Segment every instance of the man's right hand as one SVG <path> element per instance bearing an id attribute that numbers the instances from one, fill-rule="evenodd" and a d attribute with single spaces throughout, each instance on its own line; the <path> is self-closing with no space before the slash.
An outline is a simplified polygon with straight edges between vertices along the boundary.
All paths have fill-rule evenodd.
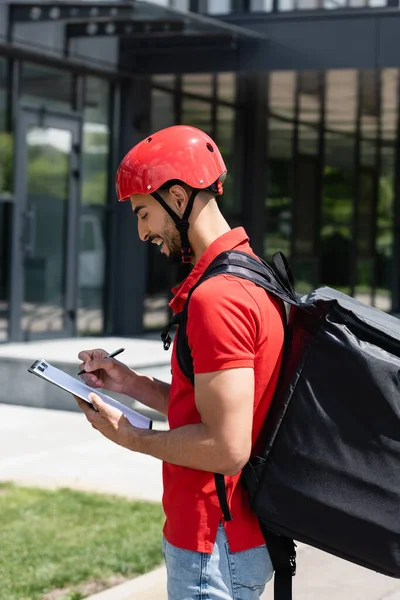
<path id="1" fill-rule="evenodd" d="M 95 349 L 93 350 L 86 350 L 79 353 L 78 357 L 82 362 L 78 370 L 85 370 L 87 373 L 81 376 L 84 382 L 88 385 L 94 388 L 104 388 L 114 392 L 124 394 L 129 387 L 128 382 L 132 375 L 131 369 L 127 366 L 114 358 L 105 358 L 109 355 L 104 349 Z"/>

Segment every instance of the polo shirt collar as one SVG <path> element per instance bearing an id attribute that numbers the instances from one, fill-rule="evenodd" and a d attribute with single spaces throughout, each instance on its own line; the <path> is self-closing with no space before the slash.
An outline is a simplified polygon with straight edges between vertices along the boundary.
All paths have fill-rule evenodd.
<path id="1" fill-rule="evenodd" d="M 178 287 L 172 289 L 174 296 L 170 303 L 170 306 L 174 312 L 178 312 L 183 308 L 183 304 L 187 299 L 190 289 L 195 285 L 212 261 L 221 253 L 228 250 L 232 250 L 241 245 L 248 243 L 249 239 L 243 227 L 238 227 L 229 231 L 218 238 L 208 246 L 190 273 Z"/>

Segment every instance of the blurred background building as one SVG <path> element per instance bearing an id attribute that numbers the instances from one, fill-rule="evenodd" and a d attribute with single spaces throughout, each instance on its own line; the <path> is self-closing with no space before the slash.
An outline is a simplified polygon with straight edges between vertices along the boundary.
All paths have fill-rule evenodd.
<path id="1" fill-rule="evenodd" d="M 156 2 L 11 2 L 0 4 L 0 342 L 81 335 L 134 335 L 161 328 L 168 320 L 169 289 L 186 274 L 183 267 L 170 269 L 154 245 L 142 244 L 137 237 L 136 221 L 128 203 L 117 205 L 113 181 L 119 161 L 134 144 L 154 130 L 180 123 L 195 125 L 209 133 L 221 147 L 229 171 L 221 206 L 231 225 L 245 225 L 255 250 L 268 261 L 277 249 L 284 251 L 292 265 L 298 291 L 305 292 L 320 284 L 332 285 L 386 311 L 400 313 L 400 118 L 400 12 L 397 0 L 286 0 L 160 0 Z"/>

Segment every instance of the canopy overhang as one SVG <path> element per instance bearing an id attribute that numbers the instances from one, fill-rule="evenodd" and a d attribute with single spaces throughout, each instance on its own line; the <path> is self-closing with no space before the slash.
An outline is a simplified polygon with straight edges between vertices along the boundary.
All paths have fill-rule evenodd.
<path id="1" fill-rule="evenodd" d="M 171 60 L 170 68 L 172 72 L 182 72 L 179 57 L 193 56 L 194 70 L 236 70 L 239 64 L 241 52 L 251 50 L 266 42 L 266 35 L 218 19 L 195 13 L 180 11 L 147 2 L 135 0 L 129 2 L 111 1 L 105 2 L 79 1 L 25 1 L 11 0 L 8 4 L 8 14 L 7 43 L 12 46 L 30 45 L 28 41 L 22 42 L 17 33 L 23 26 L 23 30 L 35 30 L 40 37 L 40 28 L 45 23 L 52 23 L 60 28 L 62 35 L 61 53 L 64 58 L 71 58 L 71 44 L 77 39 L 94 40 L 104 38 L 116 40 L 118 45 L 118 59 L 115 68 L 120 71 L 144 74 L 158 72 L 157 66 L 162 56 L 165 71 L 165 62 Z M 96 62 L 92 54 L 86 61 L 84 55 L 78 58 L 84 62 Z M 45 40 L 41 40 L 42 51 L 46 53 Z M 184 70 L 187 71 L 187 61 L 182 61 L 185 65 Z"/>

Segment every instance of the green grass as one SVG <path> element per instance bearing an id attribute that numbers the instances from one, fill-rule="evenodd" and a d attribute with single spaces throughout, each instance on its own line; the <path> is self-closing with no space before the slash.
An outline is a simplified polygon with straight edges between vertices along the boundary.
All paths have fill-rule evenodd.
<path id="1" fill-rule="evenodd" d="M 161 535 L 163 516 L 161 505 L 157 503 L 131 501 L 118 497 L 74 491 L 67 489 L 52 491 L 33 488 L 18 487 L 11 484 L 0 484 L 0 600 L 80 600 L 86 596 L 123 580 L 148 571 L 162 562 Z"/>

